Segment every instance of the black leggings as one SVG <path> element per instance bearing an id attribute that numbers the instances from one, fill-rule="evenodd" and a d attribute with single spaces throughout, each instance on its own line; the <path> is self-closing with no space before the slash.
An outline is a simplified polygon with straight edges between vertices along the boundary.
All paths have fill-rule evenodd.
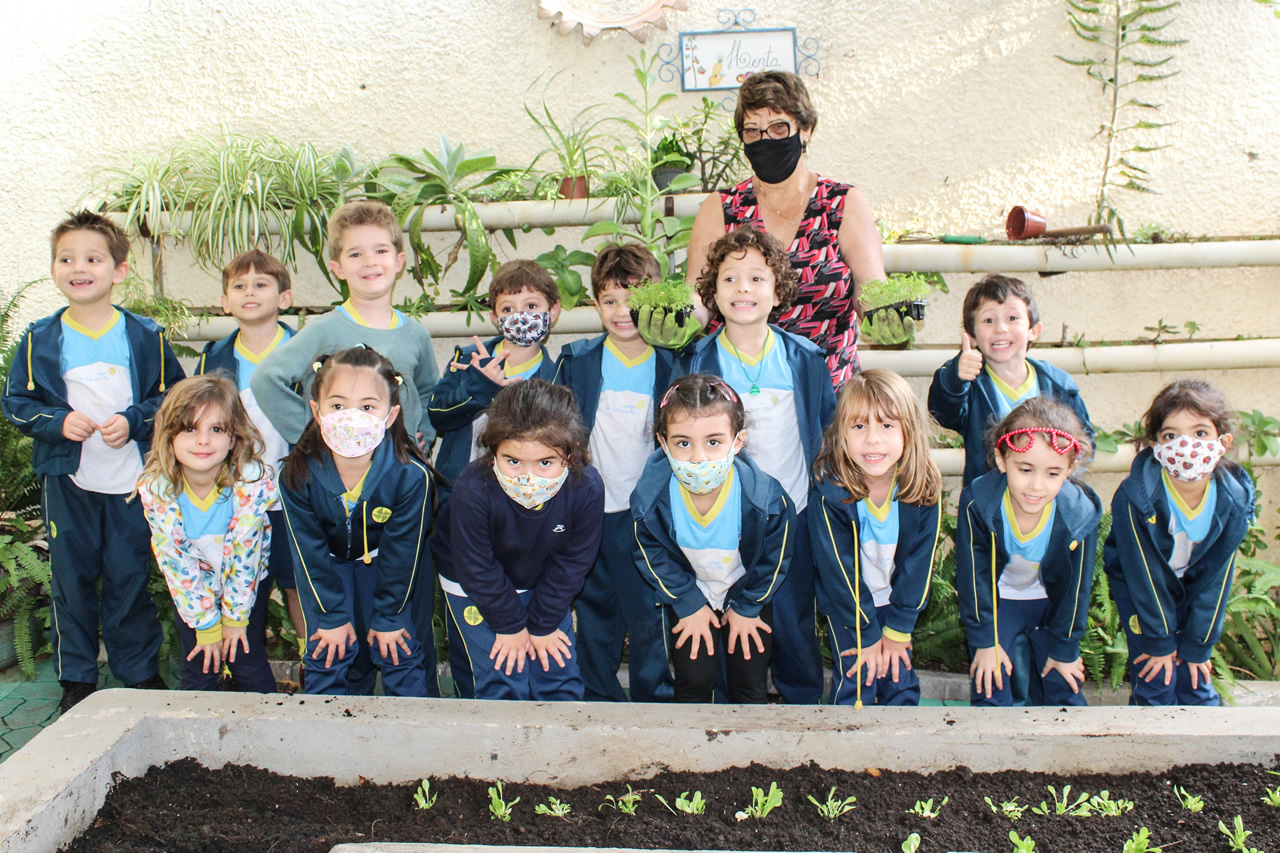
<path id="1" fill-rule="evenodd" d="M 767 682 L 773 642 L 771 633 L 759 632 L 765 647 L 763 654 L 752 644 L 750 660 L 744 659 L 742 644 L 738 645 L 732 654 L 727 654 L 728 628 L 726 624 L 718 629 L 712 629 L 716 653 L 710 656 L 701 644 L 696 660 L 689 657 L 693 644 L 692 639 L 687 640 L 681 648 L 671 648 L 671 658 L 675 679 L 673 701 L 681 703 L 711 703 L 717 680 L 722 673 L 727 684 L 730 704 L 763 704 L 767 702 Z M 770 605 L 765 605 L 758 616 L 772 628 L 772 611 Z M 672 625 L 678 620 L 673 612 L 670 616 Z M 723 621 L 723 614 L 718 612 L 717 616 Z"/>

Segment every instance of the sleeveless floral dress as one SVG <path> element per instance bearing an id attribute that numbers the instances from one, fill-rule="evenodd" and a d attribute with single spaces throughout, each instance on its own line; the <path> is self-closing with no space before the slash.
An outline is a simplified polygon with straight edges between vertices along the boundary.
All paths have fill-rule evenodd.
<path id="1" fill-rule="evenodd" d="M 777 323 L 782 329 L 813 341 L 824 350 L 834 388 L 838 390 L 860 367 L 857 351 L 858 326 L 853 303 L 854 288 L 851 273 L 841 254 L 838 234 L 842 221 L 844 204 L 849 185 L 819 177 L 794 238 L 787 247 L 792 266 L 798 276 L 798 295 L 792 306 L 782 313 Z M 720 192 L 726 233 L 744 224 L 765 231 L 750 178 L 729 190 Z"/>

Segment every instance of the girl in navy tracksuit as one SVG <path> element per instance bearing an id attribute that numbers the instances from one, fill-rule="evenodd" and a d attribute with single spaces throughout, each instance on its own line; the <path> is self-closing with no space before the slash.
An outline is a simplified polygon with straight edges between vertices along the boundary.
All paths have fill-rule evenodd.
<path id="1" fill-rule="evenodd" d="M 787 575 L 795 529 L 795 511 L 782 485 L 740 452 L 746 440 L 744 407 L 738 395 L 724 380 L 705 374 L 690 374 L 675 381 L 661 399 L 653 427 L 662 448 L 651 456 L 631 497 L 636 563 L 669 608 L 676 638 L 671 654 L 677 702 L 711 702 L 720 660 L 724 660 L 729 698 L 732 703 L 764 703 L 772 646 L 772 600 Z"/>
<path id="2" fill-rule="evenodd" d="M 827 617 L 834 660 L 854 656 L 847 674 L 844 666 L 835 665 L 832 704 L 918 705 L 920 696 L 919 683 L 910 665 L 911 632 L 928 599 L 933 559 L 939 535 L 941 473 L 929 454 L 927 419 L 906 380 L 889 370 L 875 369 L 856 374 L 844 386 L 815 467 L 810 528 L 820 604 Z"/>
<path id="3" fill-rule="evenodd" d="M 1253 516 L 1255 496 L 1251 477 L 1237 464 L 1222 457 L 1232 444 L 1230 429 L 1231 409 L 1219 391 L 1201 380 L 1178 380 L 1161 390 L 1144 416 L 1146 449 L 1142 450 L 1112 500 L 1113 525 L 1104 549 L 1105 567 L 1127 636 L 1130 663 L 1131 705 L 1219 705 L 1219 698 L 1212 684 L 1211 651 L 1221 637 L 1237 551 Z"/>
<path id="4" fill-rule="evenodd" d="M 587 436 L 571 391 L 537 378 L 504 387 L 489 406 L 487 423 L 478 440 L 484 453 L 459 474 L 431 545 L 446 600 L 450 645 L 463 649 L 469 661 L 476 699 L 582 700 L 583 684 L 573 650 L 574 633 L 570 606 L 599 550 L 604 503 L 604 485 L 589 461 Z"/>
<path id="5" fill-rule="evenodd" d="M 411 603 L 414 586 L 427 571 L 425 544 L 433 513 L 431 472 L 420 450 L 406 431 L 399 402 L 401 378 L 387 358 L 366 347 L 343 350 L 317 362 L 310 405 L 312 417 L 283 466 L 280 481 L 286 523 L 295 553 L 296 576 L 306 624 L 305 690 L 317 694 L 372 694 L 378 667 L 387 696 L 427 696 L 427 666 L 434 667 L 434 647 L 429 637 L 415 637 Z"/>
<path id="6" fill-rule="evenodd" d="M 1008 652 L 1019 635 L 1026 634 L 1043 684 L 1044 705 L 1086 705 L 1081 689 L 1085 674 L 1079 647 L 1087 622 L 1095 559 L 1100 502 L 1093 490 L 1071 478 L 1077 467 L 1091 455 L 1092 444 L 1079 418 L 1067 406 L 1044 396 L 1021 403 L 989 433 L 988 450 L 996 468 L 966 486 L 960 496 L 956 553 L 956 583 L 958 603 L 971 652 L 971 705 L 1012 705 L 1009 675 L 1014 670 Z"/>

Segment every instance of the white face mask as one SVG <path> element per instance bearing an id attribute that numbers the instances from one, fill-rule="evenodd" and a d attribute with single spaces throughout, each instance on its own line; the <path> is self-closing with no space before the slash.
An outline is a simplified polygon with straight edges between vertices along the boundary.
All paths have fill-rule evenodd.
<path id="1" fill-rule="evenodd" d="M 567 465 L 557 478 L 548 478 L 525 474 L 510 476 L 501 472 L 495 459 L 493 466 L 493 472 L 499 484 L 507 496 L 525 508 L 532 509 L 546 502 L 556 495 L 567 479 L 569 471 Z"/>
<path id="2" fill-rule="evenodd" d="M 1200 439 L 1180 434 L 1168 442 L 1153 446 L 1153 455 L 1170 477 L 1185 482 L 1195 482 L 1212 473 L 1227 449 L 1219 439 Z"/>
<path id="3" fill-rule="evenodd" d="M 357 409 L 341 409 L 323 415 L 320 419 L 320 427 L 322 439 L 332 452 L 342 457 L 351 458 L 363 456 L 376 449 L 382 442 L 386 429 L 386 421 L 374 414 Z"/>

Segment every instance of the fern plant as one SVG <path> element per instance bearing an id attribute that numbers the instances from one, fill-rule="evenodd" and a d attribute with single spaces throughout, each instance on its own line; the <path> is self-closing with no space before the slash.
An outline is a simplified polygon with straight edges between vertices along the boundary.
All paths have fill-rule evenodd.
<path id="1" fill-rule="evenodd" d="M 1180 72 L 1165 69 L 1174 56 L 1167 50 L 1185 43 L 1186 39 L 1169 39 L 1157 35 L 1175 20 L 1164 14 L 1180 4 L 1174 2 L 1153 4 L 1144 0 L 1065 0 L 1071 9 L 1068 14 L 1070 26 L 1076 35 L 1097 50 L 1096 55 L 1079 58 L 1056 57 L 1069 64 L 1085 68 L 1089 77 L 1101 83 L 1104 96 L 1108 97 L 1107 114 L 1098 132 L 1106 145 L 1100 182 L 1090 223 L 1114 225 L 1127 241 L 1124 223 L 1111 198 L 1113 188 L 1152 194 L 1149 171 L 1135 162 L 1135 157 L 1167 147 L 1129 140 L 1170 124 L 1143 118 L 1160 110 L 1163 105 L 1139 99 L 1122 91 L 1138 85 L 1160 82 Z"/>

